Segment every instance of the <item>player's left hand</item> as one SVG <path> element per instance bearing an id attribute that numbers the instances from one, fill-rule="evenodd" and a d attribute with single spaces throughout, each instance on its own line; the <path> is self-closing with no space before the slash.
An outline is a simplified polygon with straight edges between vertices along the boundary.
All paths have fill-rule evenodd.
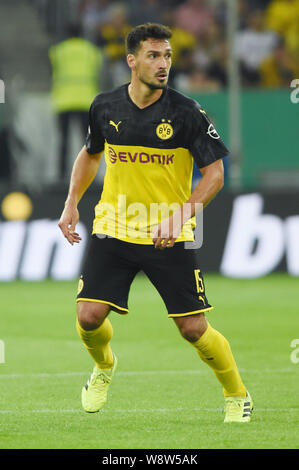
<path id="1" fill-rule="evenodd" d="M 74 230 L 79 220 L 79 213 L 76 205 L 70 203 L 66 203 L 60 219 L 58 225 L 63 234 L 70 244 L 79 243 L 81 239 L 80 235 Z"/>
<path id="2" fill-rule="evenodd" d="M 168 218 L 163 220 L 153 231 L 152 238 L 155 248 L 158 249 L 170 248 L 174 246 L 176 240 L 179 236 L 181 232 L 182 228 L 182 222 L 180 213 L 177 213 L 172 215 L 172 216 Z"/>

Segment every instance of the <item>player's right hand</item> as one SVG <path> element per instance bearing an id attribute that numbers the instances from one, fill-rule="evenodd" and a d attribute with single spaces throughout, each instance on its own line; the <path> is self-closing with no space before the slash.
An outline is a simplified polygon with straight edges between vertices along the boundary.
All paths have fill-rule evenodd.
<path id="1" fill-rule="evenodd" d="M 63 211 L 59 221 L 58 225 L 63 234 L 70 244 L 79 243 L 81 239 L 80 235 L 76 231 L 75 233 L 75 228 L 79 220 L 79 213 L 77 207 L 70 205 L 66 205 Z"/>

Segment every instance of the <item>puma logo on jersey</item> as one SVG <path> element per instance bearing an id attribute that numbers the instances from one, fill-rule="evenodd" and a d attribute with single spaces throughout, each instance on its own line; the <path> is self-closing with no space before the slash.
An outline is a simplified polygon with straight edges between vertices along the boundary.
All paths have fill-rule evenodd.
<path id="1" fill-rule="evenodd" d="M 122 121 L 120 121 L 116 124 L 115 125 L 114 121 L 110 120 L 109 124 L 115 127 L 115 128 L 118 133 L 118 127 Z"/>

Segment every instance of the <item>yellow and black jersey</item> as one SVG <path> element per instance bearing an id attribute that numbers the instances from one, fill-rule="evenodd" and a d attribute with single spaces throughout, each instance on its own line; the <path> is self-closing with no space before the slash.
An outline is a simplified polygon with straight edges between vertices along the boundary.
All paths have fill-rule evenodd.
<path id="1" fill-rule="evenodd" d="M 170 88 L 165 88 L 159 100 L 142 110 L 130 100 L 127 83 L 111 92 L 101 93 L 94 99 L 89 112 L 89 127 L 86 143 L 88 153 L 93 154 L 105 151 L 106 171 L 101 198 L 95 209 L 95 217 L 93 225 L 93 233 L 101 233 L 133 243 L 152 244 L 151 232 L 159 222 L 170 215 L 187 201 L 191 194 L 191 186 L 194 160 L 200 169 L 227 155 L 228 151 L 205 112 L 197 102 Z M 190 219 L 184 226 L 181 235 L 176 241 L 192 241 L 195 220 Z"/>

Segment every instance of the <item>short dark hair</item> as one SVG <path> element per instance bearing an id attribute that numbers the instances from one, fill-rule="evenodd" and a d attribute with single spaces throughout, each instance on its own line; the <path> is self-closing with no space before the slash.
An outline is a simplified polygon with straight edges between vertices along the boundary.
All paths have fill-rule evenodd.
<path id="1" fill-rule="evenodd" d="M 140 42 L 146 40 L 150 38 L 159 39 L 170 39 L 172 35 L 171 29 L 164 25 L 155 23 L 146 23 L 137 26 L 127 35 L 126 40 L 126 46 L 127 54 L 135 54 L 138 50 L 140 46 Z"/>

